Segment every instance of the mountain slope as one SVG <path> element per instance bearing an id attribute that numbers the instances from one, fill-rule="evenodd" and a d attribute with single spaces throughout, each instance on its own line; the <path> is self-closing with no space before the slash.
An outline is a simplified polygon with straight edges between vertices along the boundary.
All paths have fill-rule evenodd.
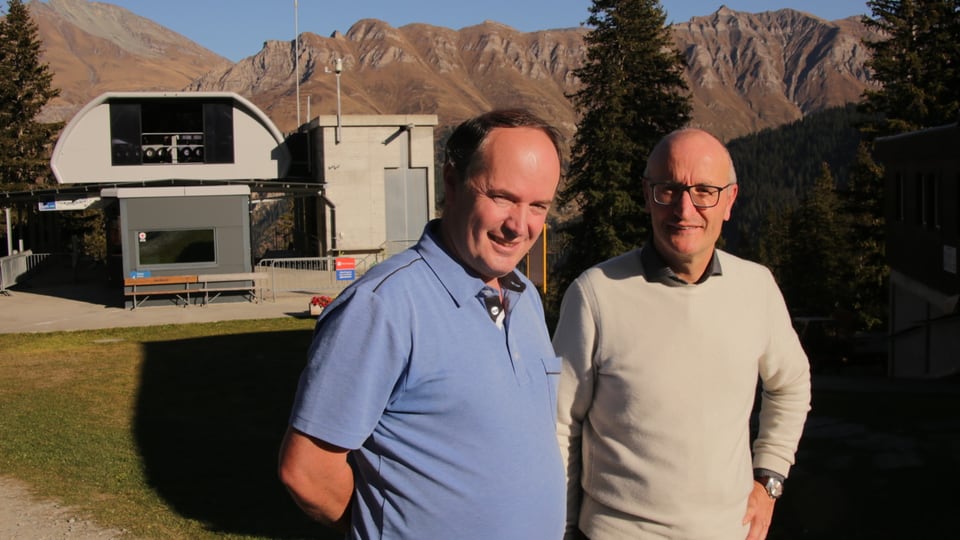
<path id="1" fill-rule="evenodd" d="M 77 110 L 99 94 L 108 91 L 162 90 L 181 90 L 193 80 L 212 69 L 230 64 L 228 60 L 198 45 L 181 35 L 114 5 L 83 0 L 49 0 L 45 3 L 33 0 L 28 5 L 44 48 L 43 60 L 48 63 L 54 74 L 54 83 L 63 92 L 44 111 L 43 120 L 68 120 Z"/>

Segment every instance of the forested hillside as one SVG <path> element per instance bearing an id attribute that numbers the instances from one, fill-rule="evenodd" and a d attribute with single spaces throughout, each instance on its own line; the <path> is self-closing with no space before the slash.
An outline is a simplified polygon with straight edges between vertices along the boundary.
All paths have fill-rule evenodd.
<path id="1" fill-rule="evenodd" d="M 740 189 L 731 222 L 724 232 L 725 248 L 748 258 L 755 258 L 758 238 L 769 215 L 797 206 L 804 193 L 812 187 L 825 162 L 828 166 L 840 189 L 845 187 L 849 168 L 855 157 L 860 138 L 857 127 L 865 118 L 852 104 L 809 115 L 803 119 L 775 129 L 766 129 L 754 134 L 731 141 L 728 146 L 736 167 Z"/>

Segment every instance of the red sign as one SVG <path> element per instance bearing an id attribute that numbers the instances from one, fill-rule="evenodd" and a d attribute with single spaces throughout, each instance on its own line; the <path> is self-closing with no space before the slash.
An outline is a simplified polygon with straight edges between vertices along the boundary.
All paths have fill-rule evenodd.
<path id="1" fill-rule="evenodd" d="M 356 263 L 354 258 L 344 257 L 340 257 L 335 259 L 335 270 L 352 270 L 356 268 Z"/>

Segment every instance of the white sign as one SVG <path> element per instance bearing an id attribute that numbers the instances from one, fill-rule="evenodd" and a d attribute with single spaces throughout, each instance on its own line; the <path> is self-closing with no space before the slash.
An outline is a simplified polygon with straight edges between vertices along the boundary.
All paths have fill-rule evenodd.
<path id="1" fill-rule="evenodd" d="M 85 198 L 57 200 L 37 203 L 40 211 L 70 211 L 83 210 L 88 208 L 101 199 L 98 197 Z"/>

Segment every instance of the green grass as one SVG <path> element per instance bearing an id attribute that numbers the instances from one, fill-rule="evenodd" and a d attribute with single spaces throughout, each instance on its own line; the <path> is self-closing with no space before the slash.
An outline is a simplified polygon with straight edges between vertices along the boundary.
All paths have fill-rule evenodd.
<path id="1" fill-rule="evenodd" d="M 263 320 L 40 334 L 0 335 L 0 472 L 27 482 L 38 496 L 55 498 L 79 508 L 106 527 L 128 530 L 136 538 L 340 538 L 306 519 L 276 479 L 276 455 L 311 336 L 313 318 Z M 769 540 L 855 538 L 953 538 L 955 498 L 937 495 L 960 481 L 960 382 L 889 381 L 861 374 L 838 377 L 842 384 L 821 386 L 814 380 L 813 409 L 783 498 L 778 503 Z"/>
<path id="2" fill-rule="evenodd" d="M 0 335 L 0 471 L 27 482 L 38 496 L 56 498 L 81 510 L 105 526 L 126 530 L 138 538 L 292 538 L 325 536 L 328 532 L 304 518 L 275 477 L 276 454 L 311 336 L 314 319 L 279 319 L 70 332 Z"/>

